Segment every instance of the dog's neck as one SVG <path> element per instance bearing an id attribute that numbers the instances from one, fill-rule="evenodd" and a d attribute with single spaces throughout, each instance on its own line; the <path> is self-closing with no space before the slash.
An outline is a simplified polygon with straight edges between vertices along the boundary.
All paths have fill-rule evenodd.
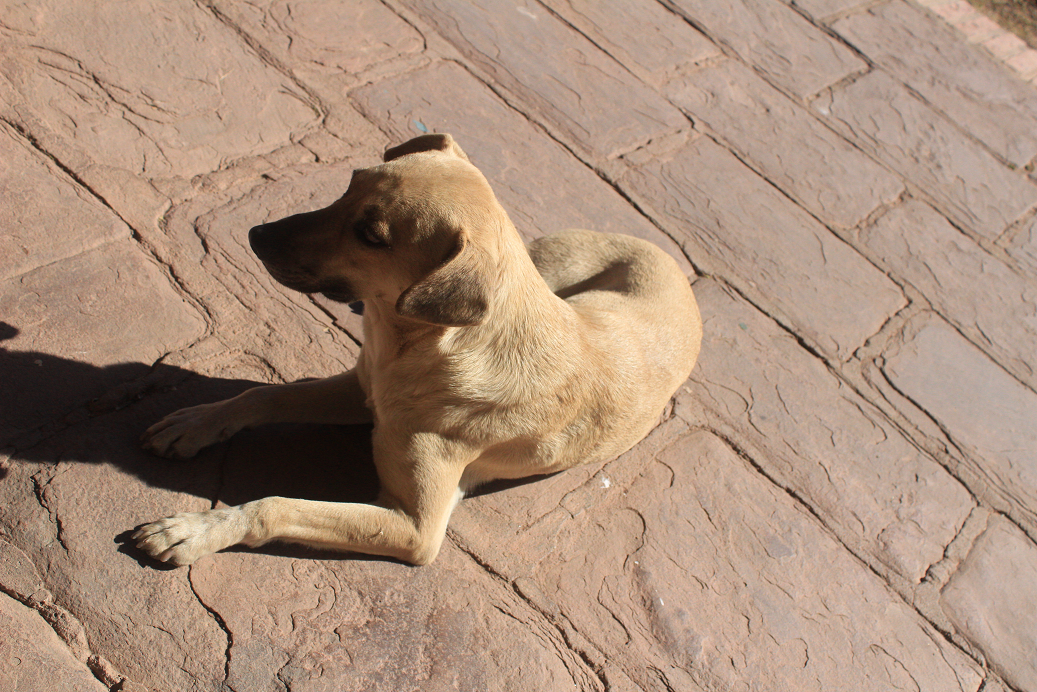
<path id="1" fill-rule="evenodd" d="M 552 346 L 553 353 L 566 349 L 564 344 L 572 313 L 568 306 L 551 291 L 534 265 L 517 231 L 512 226 L 503 230 L 493 247 L 496 264 L 492 278 L 510 277 L 492 288 L 485 320 L 481 324 L 469 327 L 444 327 L 402 317 L 397 314 L 394 302 L 376 298 L 365 301 L 364 318 L 365 355 L 371 367 L 382 368 L 409 354 L 425 358 L 436 355 L 445 356 L 461 351 L 469 352 L 483 344 L 490 348 L 502 338 L 529 342 L 545 340 L 564 342 Z"/>

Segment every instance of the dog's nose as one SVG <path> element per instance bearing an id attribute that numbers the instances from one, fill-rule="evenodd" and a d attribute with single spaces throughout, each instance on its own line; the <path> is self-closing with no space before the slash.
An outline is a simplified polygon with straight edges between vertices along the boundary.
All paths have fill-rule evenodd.
<path id="1" fill-rule="evenodd" d="M 268 224 L 264 224 L 253 227 L 248 234 L 249 243 L 254 253 L 262 260 L 270 259 L 273 253 L 271 240 L 273 235 Z"/>

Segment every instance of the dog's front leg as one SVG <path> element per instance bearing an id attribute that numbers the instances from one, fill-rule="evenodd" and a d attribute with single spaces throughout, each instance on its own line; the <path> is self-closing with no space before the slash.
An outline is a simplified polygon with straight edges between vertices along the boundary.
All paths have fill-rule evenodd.
<path id="1" fill-rule="evenodd" d="M 253 547 L 280 540 L 336 551 L 351 551 L 390 557 L 415 564 L 427 564 L 438 554 L 451 512 L 461 496 L 459 484 L 466 460 L 458 446 L 430 434 L 407 446 L 412 454 L 380 460 L 376 435 L 376 462 L 382 482 L 382 491 L 377 504 L 336 503 L 277 497 L 270 497 L 229 508 L 180 514 L 143 526 L 132 537 L 138 547 L 157 559 L 177 565 L 188 565 L 204 555 L 240 543 Z M 429 452 L 437 452 L 436 456 L 425 456 Z"/>
<path id="2" fill-rule="evenodd" d="M 366 404 L 366 397 L 354 368 L 346 373 L 324 379 L 280 385 L 262 386 L 247 390 L 238 396 L 224 401 L 181 409 L 167 416 L 146 431 L 141 439 L 144 448 L 162 456 L 183 459 L 195 456 L 202 448 L 227 439 L 243 429 L 257 425 L 284 422 L 346 424 L 371 422 L 372 415 Z"/>

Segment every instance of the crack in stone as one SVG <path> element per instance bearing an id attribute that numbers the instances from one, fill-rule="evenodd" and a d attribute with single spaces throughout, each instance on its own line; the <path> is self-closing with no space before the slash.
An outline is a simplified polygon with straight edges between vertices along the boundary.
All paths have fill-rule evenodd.
<path id="1" fill-rule="evenodd" d="M 230 667 L 232 656 L 232 649 L 234 641 L 233 635 L 229 627 L 224 619 L 216 609 L 208 605 L 197 591 L 193 581 L 193 577 L 194 565 L 189 567 L 187 580 L 193 594 L 198 602 L 215 622 L 223 632 L 227 640 L 227 644 L 224 655 L 225 656 L 224 667 L 224 677 L 221 689 L 230 690 L 234 689 L 228 682 L 230 674 Z"/>
<path id="2" fill-rule="evenodd" d="M 429 49 L 428 40 L 423 30 L 414 22 L 396 7 L 386 0 L 380 0 L 381 4 L 417 33 L 420 37 L 422 42 L 422 48 L 420 52 L 423 53 Z"/>
<path id="3" fill-rule="evenodd" d="M 53 600 L 53 596 L 46 586 L 46 581 L 35 572 L 35 566 L 32 566 L 34 581 L 41 587 L 29 595 L 0 581 L 0 591 L 27 608 L 34 611 L 50 626 L 54 633 L 67 647 L 71 656 L 85 665 L 99 682 L 114 691 L 122 689 L 129 680 L 106 659 L 91 650 L 85 627 L 74 614 Z M 23 552 L 15 544 L 9 544 L 11 548 Z M 28 564 L 32 565 L 32 561 L 22 553 Z"/>
<path id="4" fill-rule="evenodd" d="M 208 0 L 194 0 L 200 9 L 207 10 L 220 22 L 226 26 L 238 36 L 257 56 L 260 60 L 281 74 L 305 94 L 306 98 L 301 100 L 313 109 L 323 123 L 329 114 L 330 110 L 317 93 L 303 82 L 296 77 L 290 68 L 279 60 L 263 46 L 260 42 Z"/>
<path id="5" fill-rule="evenodd" d="M 636 81 L 641 82 L 641 79 L 633 72 L 620 60 L 611 53 L 606 48 L 555 11 L 554 9 L 544 3 L 540 0 L 535 0 L 547 13 L 548 15 L 552 16 L 565 26 L 580 36 L 581 36 L 603 53 L 624 71 L 631 75 Z M 577 8 L 573 8 L 575 12 Z"/>
<path id="6" fill-rule="evenodd" d="M 206 330 L 199 340 L 212 332 L 215 323 L 211 313 L 185 286 L 183 281 L 171 264 L 163 261 L 156 251 L 144 238 L 137 228 L 117 210 L 105 197 L 58 157 L 49 151 L 33 134 L 20 124 L 0 116 L 0 122 L 5 123 L 27 142 L 34 150 L 48 159 L 77 185 L 91 195 L 106 209 L 127 226 L 133 239 L 165 272 L 173 289 L 191 305 L 199 309 L 206 324 Z"/>
<path id="7" fill-rule="evenodd" d="M 558 633 L 568 650 L 580 659 L 585 667 L 593 674 L 593 678 L 599 681 L 605 692 L 611 692 L 611 686 L 601 666 L 595 663 L 584 647 L 573 641 L 569 630 L 580 634 L 579 630 L 560 613 L 554 614 L 548 612 L 534 602 L 528 595 L 524 594 L 504 575 L 485 561 L 453 530 L 447 530 L 452 543 L 465 554 L 485 572 L 503 589 L 519 598 L 530 610 Z M 494 607 L 512 617 L 516 615 L 506 612 L 494 603 Z"/>
<path id="8" fill-rule="evenodd" d="M 942 636 L 948 644 L 955 647 L 964 655 L 979 665 L 979 661 L 958 641 L 953 632 L 937 623 L 917 604 L 909 591 L 881 571 L 869 561 L 867 553 L 859 553 L 845 543 L 812 506 L 793 488 L 783 485 L 752 458 L 751 454 L 728 435 L 721 431 L 708 427 L 703 428 L 720 439 L 758 474 L 771 484 L 784 492 L 793 500 L 794 504 L 812 516 L 825 533 L 834 540 L 854 559 L 890 588 L 904 604 L 913 610 L 922 620 Z M 1018 526 L 1017 522 L 1012 523 Z"/>
<path id="9" fill-rule="evenodd" d="M 55 465 L 41 470 L 31 476 L 35 498 L 42 508 L 46 510 L 56 529 L 55 537 L 65 553 L 69 554 L 69 549 L 65 539 L 63 524 L 56 508 L 52 507 L 46 496 L 46 491 L 49 485 L 60 473 L 55 470 Z M 46 480 L 42 480 L 42 476 L 47 476 Z"/>
<path id="10" fill-rule="evenodd" d="M 124 219 L 100 193 L 92 187 L 75 172 L 61 161 L 58 157 L 47 150 L 37 138 L 22 125 L 5 117 L 0 116 L 0 120 L 16 131 L 34 150 L 44 156 L 78 185 L 92 196 L 127 225 L 136 238 L 138 233 L 129 222 Z"/>

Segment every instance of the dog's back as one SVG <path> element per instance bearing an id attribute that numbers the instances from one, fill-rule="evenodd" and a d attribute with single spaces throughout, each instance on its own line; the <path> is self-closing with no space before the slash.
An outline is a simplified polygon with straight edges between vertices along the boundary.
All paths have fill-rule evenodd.
<path id="1" fill-rule="evenodd" d="M 674 392 L 689 377 L 698 355 L 702 332 L 701 318 L 690 284 L 675 261 L 657 246 L 635 237 L 571 229 L 533 241 L 528 247 L 533 262 L 552 291 L 566 301 L 584 322 L 593 348 L 614 371 L 608 381 L 608 399 L 618 406 L 619 429 L 614 431 L 613 442 L 599 452 L 603 458 L 622 453 L 643 437 L 656 424 L 659 415 Z"/>

